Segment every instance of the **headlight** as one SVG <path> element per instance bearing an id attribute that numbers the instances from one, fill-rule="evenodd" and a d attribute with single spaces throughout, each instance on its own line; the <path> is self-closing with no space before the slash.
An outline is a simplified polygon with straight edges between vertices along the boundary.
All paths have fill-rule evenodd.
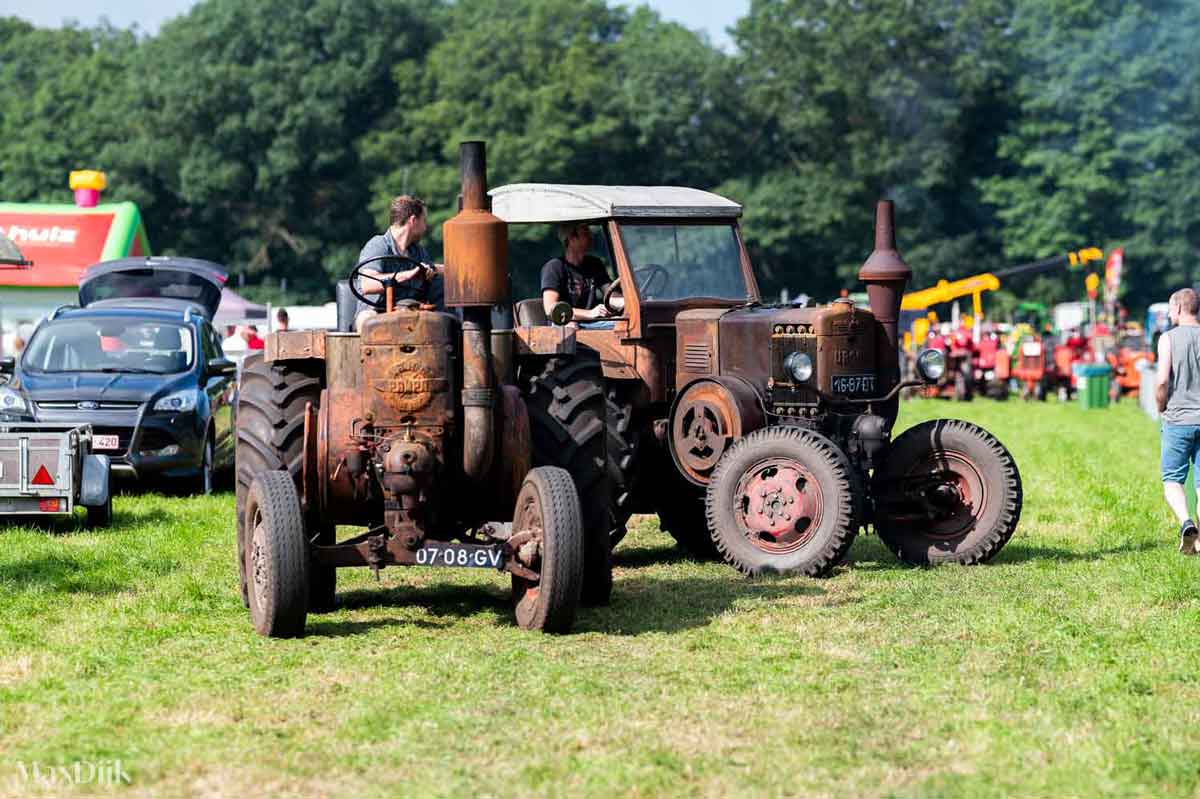
<path id="1" fill-rule="evenodd" d="M 813 364 L 809 355 L 802 352 L 792 352 L 785 358 L 784 365 L 785 369 L 796 382 L 803 382 L 808 380 L 812 376 L 813 370 Z"/>
<path id="2" fill-rule="evenodd" d="M 944 375 L 946 364 L 945 355 L 940 350 L 932 349 L 925 349 L 918 356 L 916 366 L 919 375 L 925 382 L 936 382 Z"/>
<path id="3" fill-rule="evenodd" d="M 10 388 L 0 388 L 0 412 L 24 412 L 27 408 L 27 404 L 21 394 Z"/>
<path id="4" fill-rule="evenodd" d="M 164 396 L 156 401 L 153 407 L 154 411 L 185 412 L 191 411 L 196 408 L 198 399 L 198 390 L 189 389 Z"/>

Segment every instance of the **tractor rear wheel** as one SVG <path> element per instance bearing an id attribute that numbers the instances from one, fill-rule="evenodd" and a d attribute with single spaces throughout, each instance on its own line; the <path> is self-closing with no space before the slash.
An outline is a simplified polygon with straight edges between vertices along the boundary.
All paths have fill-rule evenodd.
<path id="1" fill-rule="evenodd" d="M 292 477 L 286 471 L 267 471 L 255 475 L 246 498 L 246 547 L 242 554 L 249 580 L 249 602 L 251 617 L 256 631 L 267 637 L 295 637 L 303 634 L 307 609 L 311 558 L 299 498 Z"/>
<path id="2" fill-rule="evenodd" d="M 248 356 L 243 363 L 239 391 L 235 458 L 237 538 L 239 553 L 246 545 L 243 519 L 246 498 L 254 476 L 263 471 L 283 470 L 291 475 L 299 493 L 302 474 L 304 420 L 306 405 L 319 406 L 322 387 L 320 377 L 312 372 L 287 363 L 266 364 L 260 352 Z M 312 596 L 319 606 L 332 603 L 332 595 L 336 581 L 336 568 L 314 565 L 314 585 L 323 587 Z M 243 558 L 239 558 L 240 585 L 243 603 L 249 606 L 248 587 Z"/>
<path id="3" fill-rule="evenodd" d="M 669 469 L 661 495 L 656 499 L 656 508 L 662 530 L 671 536 L 679 547 L 695 558 L 702 560 L 713 560 L 722 557 L 710 536 L 705 507 L 705 496 L 704 489 L 694 485 L 679 475 L 674 463 L 667 463 L 665 467 Z"/>
<path id="4" fill-rule="evenodd" d="M 612 586 L 612 570 L 610 534 L 614 527 L 611 505 L 612 489 L 609 477 L 606 451 L 607 415 L 604 380 L 598 355 L 582 350 L 575 358 L 553 358 L 527 382 L 526 401 L 530 418 L 534 466 L 555 466 L 564 469 L 573 477 L 581 502 L 586 547 L 582 600 L 585 605 L 603 605 L 609 602 Z"/>
<path id="5" fill-rule="evenodd" d="M 941 419 L 925 422 L 905 431 L 894 440 L 883 466 L 874 472 L 871 489 L 875 499 L 874 528 L 881 539 L 899 559 L 914 566 L 951 562 L 967 565 L 985 562 L 994 557 L 1012 536 L 1019 520 L 1022 504 L 1022 485 L 1016 463 L 1005 447 L 991 434 L 974 424 L 958 420 Z"/>
<path id="6" fill-rule="evenodd" d="M 607 383 L 606 392 L 606 412 L 607 422 L 606 459 L 610 496 L 610 521 L 609 544 L 614 548 L 627 534 L 627 522 L 632 514 L 635 503 L 634 497 L 639 474 L 642 435 L 640 430 L 635 424 L 635 413 L 634 404 L 625 386 L 615 381 Z"/>
<path id="7" fill-rule="evenodd" d="M 846 556 L 860 525 L 854 493 L 854 476 L 848 459 L 832 441 L 817 432 L 794 426 L 779 426 L 758 430 L 735 442 L 718 462 L 707 490 L 706 505 L 709 528 L 715 545 L 726 561 L 748 576 L 796 572 L 811 576 L 825 576 Z"/>
<path id="8" fill-rule="evenodd" d="M 529 538 L 517 547 L 518 561 L 539 573 L 539 580 L 533 581 L 514 575 L 512 579 L 512 595 L 516 620 L 520 628 L 551 633 L 564 633 L 571 629 L 580 602 L 585 576 L 585 540 L 580 498 L 570 474 L 560 467 L 534 467 L 526 477 L 518 496 L 512 526 L 514 536 L 530 534 Z"/>

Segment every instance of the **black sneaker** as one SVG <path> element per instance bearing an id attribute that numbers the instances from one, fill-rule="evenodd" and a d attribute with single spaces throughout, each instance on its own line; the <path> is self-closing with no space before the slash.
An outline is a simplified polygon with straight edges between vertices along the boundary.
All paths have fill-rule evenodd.
<path id="1" fill-rule="evenodd" d="M 1194 522 L 1189 519 L 1181 525 L 1179 551 L 1183 554 L 1188 556 L 1197 554 L 1196 544 L 1200 537 L 1200 530 Z"/>

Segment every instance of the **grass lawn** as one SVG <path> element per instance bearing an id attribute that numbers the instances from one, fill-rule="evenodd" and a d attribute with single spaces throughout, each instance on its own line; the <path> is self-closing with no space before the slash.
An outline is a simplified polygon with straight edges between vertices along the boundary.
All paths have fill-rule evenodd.
<path id="1" fill-rule="evenodd" d="M 563 796 L 1195 796 L 1200 790 L 1200 559 L 1181 558 L 1157 478 L 1157 428 L 1131 404 L 1086 413 L 1075 405 L 920 401 L 903 406 L 901 424 L 953 414 L 983 423 L 1012 449 L 1024 478 L 1025 506 L 1017 536 L 990 566 L 917 570 L 900 566 L 873 536 L 861 536 L 832 578 L 745 580 L 727 566 L 684 559 L 648 517 L 618 550 L 612 606 L 582 612 L 575 635 L 550 637 L 520 632 L 510 620 L 505 581 L 489 572 L 390 569 L 377 586 L 368 571 L 342 571 L 343 610 L 310 618 L 307 638 L 280 642 L 257 637 L 236 594 L 232 494 L 190 500 L 152 495 L 117 498 L 115 526 L 109 531 L 7 529 L 0 533 L 0 795 L 230 796 Z M 118 788 L 42 786 L 22 778 L 22 769 L 119 759 L 132 783 Z"/>

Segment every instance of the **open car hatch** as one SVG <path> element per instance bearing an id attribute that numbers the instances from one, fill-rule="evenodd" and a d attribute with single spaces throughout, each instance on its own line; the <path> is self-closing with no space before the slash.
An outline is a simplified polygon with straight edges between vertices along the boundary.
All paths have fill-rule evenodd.
<path id="1" fill-rule="evenodd" d="M 217 311 L 227 275 L 222 267 L 214 263 L 197 259 L 168 256 L 128 258 L 98 263 L 87 268 L 80 282 L 79 293 L 80 307 L 86 307 L 97 304 L 127 305 L 131 304 L 153 306 L 156 300 L 191 303 L 195 305 L 211 320 Z"/>

